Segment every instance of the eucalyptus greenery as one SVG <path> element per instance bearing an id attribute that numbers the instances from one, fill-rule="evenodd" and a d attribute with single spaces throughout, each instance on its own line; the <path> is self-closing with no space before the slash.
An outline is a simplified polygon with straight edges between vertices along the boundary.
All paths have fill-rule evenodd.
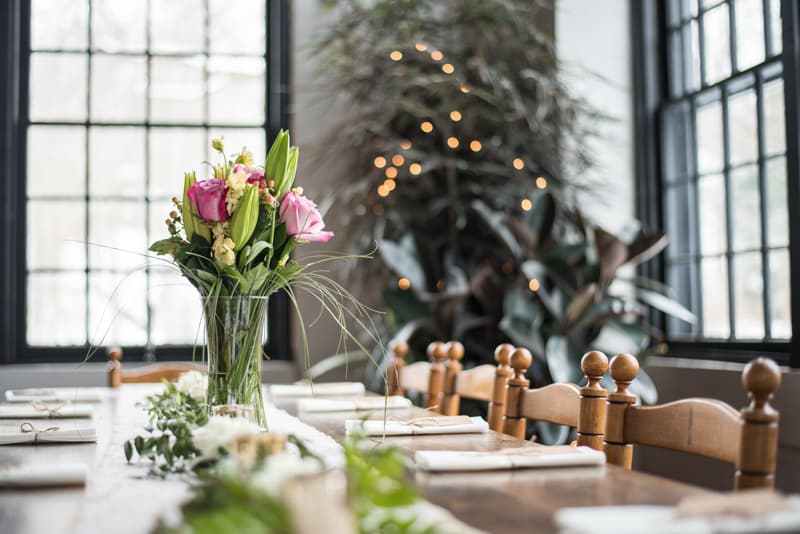
<path id="1" fill-rule="evenodd" d="M 178 390 L 174 384 L 164 382 L 164 391 L 147 397 L 143 405 L 149 417 L 150 424 L 144 428 L 147 434 L 137 436 L 125 442 L 123 446 L 126 459 L 130 463 L 135 450 L 137 455 L 152 462 L 151 474 L 164 476 L 170 473 L 187 472 L 190 468 L 190 463 L 200 452 L 194 447 L 192 440 L 192 430 L 207 423 L 208 419 L 208 411 L 206 403 Z"/>
<path id="2" fill-rule="evenodd" d="M 552 2 L 517 0 L 331 0 L 335 19 L 315 47 L 322 82 L 343 110 L 327 145 L 345 160 L 331 180 L 335 198 L 330 214 L 355 253 L 370 249 L 378 242 L 381 261 L 359 271 L 353 287 L 373 306 L 384 308 L 386 336 L 409 340 L 414 358 L 425 359 L 424 347 L 432 340 L 457 339 L 465 344 L 467 366 L 493 362 L 493 347 L 508 341 L 533 351 L 534 364 L 528 373 L 534 385 L 581 378 L 579 364 L 582 354 L 592 349 L 643 354 L 661 334 L 649 321 L 651 307 L 692 322 L 694 316 L 674 300 L 670 288 L 636 276 L 635 266 L 665 248 L 666 236 L 643 229 L 634 220 L 617 237 L 582 214 L 581 203 L 607 201 L 607 187 L 580 178 L 593 162 L 586 141 L 594 135 L 592 125 L 608 118 L 571 94 L 563 81 L 564 68 L 554 54 Z M 653 401 L 657 393 L 643 371 L 634 386 L 645 401 Z M 331 369 L 326 361 L 314 371 Z M 383 366 L 378 366 L 372 377 L 380 377 Z"/>

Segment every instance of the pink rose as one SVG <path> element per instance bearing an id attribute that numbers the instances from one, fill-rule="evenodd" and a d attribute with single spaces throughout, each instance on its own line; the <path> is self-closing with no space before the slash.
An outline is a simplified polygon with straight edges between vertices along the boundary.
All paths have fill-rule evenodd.
<path id="1" fill-rule="evenodd" d="M 280 204 L 279 212 L 280 220 L 286 224 L 287 234 L 299 241 L 326 242 L 332 238 L 335 233 L 328 231 L 323 231 L 325 225 L 315 203 L 309 199 L 289 191 L 284 197 Z"/>
<path id="2" fill-rule="evenodd" d="M 260 188 L 266 188 L 265 171 L 263 168 L 257 167 L 247 167 L 241 164 L 236 164 L 233 169 L 233 173 L 243 172 L 248 175 L 247 180 L 248 183 L 253 184 Z"/>
<path id="3" fill-rule="evenodd" d="M 208 179 L 199 181 L 190 187 L 187 194 L 196 208 L 200 217 L 207 222 L 221 222 L 228 220 L 228 214 L 226 208 L 226 191 L 224 179 Z"/>

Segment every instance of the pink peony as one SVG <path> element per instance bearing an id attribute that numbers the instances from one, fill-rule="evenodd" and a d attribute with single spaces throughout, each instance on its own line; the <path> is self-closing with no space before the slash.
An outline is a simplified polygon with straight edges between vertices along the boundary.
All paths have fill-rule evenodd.
<path id="1" fill-rule="evenodd" d="M 325 225 L 315 203 L 309 199 L 289 191 L 284 197 L 280 204 L 279 212 L 280 220 L 286 224 L 287 233 L 298 241 L 327 242 L 333 237 L 334 233 L 329 231 L 323 231 Z"/>
<path id="2" fill-rule="evenodd" d="M 190 187 L 187 193 L 192 202 L 196 208 L 200 217 L 207 222 L 220 222 L 228 220 L 228 213 L 226 209 L 226 192 L 225 181 L 221 179 L 209 179 L 199 181 Z"/>

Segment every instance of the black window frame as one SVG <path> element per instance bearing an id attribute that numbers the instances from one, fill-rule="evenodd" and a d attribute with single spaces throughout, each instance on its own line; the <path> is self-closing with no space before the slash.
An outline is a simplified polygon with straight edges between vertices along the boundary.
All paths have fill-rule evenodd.
<path id="1" fill-rule="evenodd" d="M 800 129 L 800 64 L 800 4 L 794 0 L 781 0 L 783 50 L 781 56 L 783 72 L 786 139 L 787 184 L 789 219 L 789 265 L 791 280 L 791 309 L 792 339 L 785 341 L 728 341 L 704 340 L 690 341 L 668 340 L 668 355 L 739 362 L 745 362 L 758 355 L 770 356 L 780 364 L 800 368 L 800 166 L 798 146 L 798 133 Z M 661 119 L 658 112 L 669 97 L 667 51 L 666 0 L 652 1 L 636 1 L 631 3 L 632 50 L 634 90 L 634 126 L 638 139 L 635 158 L 637 214 L 641 221 L 651 228 L 666 229 L 661 158 Z M 666 279 L 665 258 L 661 255 L 641 267 L 643 274 L 662 281 Z M 652 321 L 666 333 L 666 319 L 662 314 L 653 312 Z"/>
<path id="2" fill-rule="evenodd" d="M 3 224 L 0 234 L 0 364 L 25 363 L 80 362 L 86 357 L 88 347 L 31 347 L 26 344 L 26 140 L 28 121 L 30 34 L 31 0 L 9 0 L 1 3 L 0 74 L 4 82 L 0 88 L 0 203 Z M 267 43 L 264 129 L 268 143 L 280 130 L 289 126 L 289 82 L 290 0 L 264 0 L 266 4 L 266 35 Z M 290 337 L 289 300 L 286 294 L 280 293 L 271 299 L 268 317 L 269 341 L 267 351 L 273 359 L 292 359 Z M 132 361 L 192 359 L 192 346 L 171 346 L 123 347 L 126 360 Z"/>

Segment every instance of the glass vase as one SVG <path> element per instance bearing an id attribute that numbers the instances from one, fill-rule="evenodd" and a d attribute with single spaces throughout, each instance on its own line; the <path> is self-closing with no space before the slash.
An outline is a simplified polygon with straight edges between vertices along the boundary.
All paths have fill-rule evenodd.
<path id="1" fill-rule="evenodd" d="M 250 296 L 233 296 L 229 297 L 203 297 L 204 316 L 206 327 L 206 356 L 208 364 L 208 399 L 209 409 L 212 414 L 246 414 L 266 431 L 267 425 L 263 403 L 261 383 L 261 364 L 267 339 L 267 319 L 268 297 Z"/>

